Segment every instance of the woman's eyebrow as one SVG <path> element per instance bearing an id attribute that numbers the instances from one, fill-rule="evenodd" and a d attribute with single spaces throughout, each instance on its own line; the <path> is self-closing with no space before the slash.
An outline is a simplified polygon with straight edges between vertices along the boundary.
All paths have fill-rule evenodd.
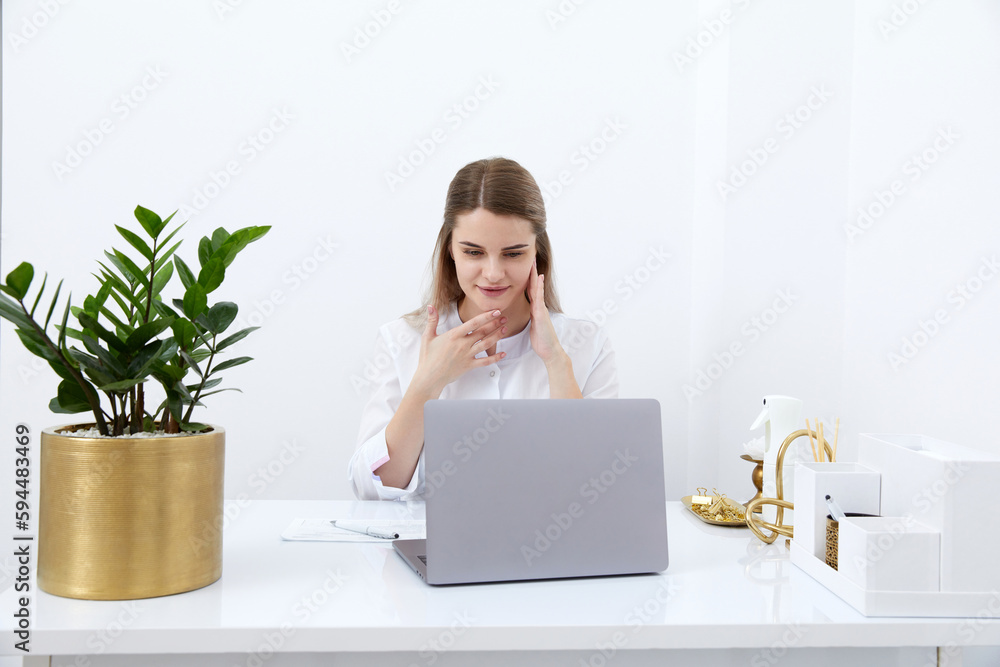
<path id="1" fill-rule="evenodd" d="M 509 246 L 501 249 L 502 251 L 506 251 L 519 249 L 526 248 L 530 247 L 529 244 L 518 244 L 516 245 Z M 458 241 L 459 245 L 461 245 L 479 249 L 484 249 L 484 247 L 475 243 L 467 241 Z"/>

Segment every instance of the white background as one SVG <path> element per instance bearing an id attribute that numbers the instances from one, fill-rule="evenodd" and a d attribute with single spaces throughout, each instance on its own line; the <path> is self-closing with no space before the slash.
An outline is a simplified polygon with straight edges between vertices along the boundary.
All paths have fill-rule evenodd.
<path id="1" fill-rule="evenodd" d="M 1000 283 L 991 267 L 1000 246 L 997 210 L 1000 5 L 989 1 L 764 2 L 401 2 L 393 15 L 385 2 L 284 1 L 68 2 L 26 0 L 3 2 L 2 274 L 25 259 L 67 283 L 76 304 L 96 287 L 92 273 L 105 247 L 123 245 L 112 224 L 133 226 L 135 204 L 188 219 L 180 255 L 194 264 L 197 240 L 219 226 L 273 225 L 271 233 L 239 256 L 218 296 L 239 302 L 242 322 L 263 326 L 237 349 L 257 359 L 225 376 L 245 392 L 218 395 L 196 416 L 228 430 L 226 496 L 349 499 L 346 471 L 365 397 L 362 385 L 378 325 L 418 306 L 448 182 L 462 164 L 501 154 L 520 161 L 546 189 L 558 289 L 568 314 L 605 320 L 616 348 L 623 397 L 657 397 L 662 407 L 669 498 L 712 486 L 742 500 L 752 494 L 749 465 L 738 458 L 765 393 L 803 398 L 808 417 L 841 418 L 841 458 L 851 458 L 859 432 L 915 432 L 1000 452 L 989 423 L 1000 400 L 995 342 Z M 71 421 L 47 411 L 56 376 L 23 349 L 6 321 L 0 328 L 0 434 Z M 420 165 L 392 188 L 385 177 L 413 155 Z M 857 211 L 887 201 L 895 180 L 899 193 L 861 228 Z M 644 268 L 652 248 L 672 256 L 652 273 Z M 726 196 L 719 191 L 736 169 L 751 174 Z M 793 304 L 782 313 L 770 310 L 783 293 Z M 959 305 L 956 288 L 967 283 L 971 298 Z M 240 172 L 219 177 L 231 161 Z M 926 171 L 913 167 L 926 150 Z"/>

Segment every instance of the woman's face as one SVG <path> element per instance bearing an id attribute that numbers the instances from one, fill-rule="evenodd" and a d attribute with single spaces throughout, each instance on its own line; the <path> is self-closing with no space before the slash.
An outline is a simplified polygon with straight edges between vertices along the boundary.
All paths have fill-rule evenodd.
<path id="1" fill-rule="evenodd" d="M 535 257 L 535 236 L 529 222 L 519 217 L 497 215 L 482 208 L 457 216 L 449 250 L 455 263 L 458 280 L 465 297 L 460 308 L 463 319 L 492 310 L 509 311 L 511 306 L 518 307 L 527 303 L 524 296 Z"/>

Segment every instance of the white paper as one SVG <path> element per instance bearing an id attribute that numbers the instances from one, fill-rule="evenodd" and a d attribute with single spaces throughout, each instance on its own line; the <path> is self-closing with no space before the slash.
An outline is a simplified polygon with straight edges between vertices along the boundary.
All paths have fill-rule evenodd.
<path id="1" fill-rule="evenodd" d="M 334 526 L 330 519 L 316 518 L 296 518 L 281 535 L 282 539 L 288 541 L 326 541 L 380 543 L 391 544 L 392 540 L 374 537 L 361 533 Z M 368 520 L 352 519 L 336 519 L 338 525 L 363 531 L 367 528 L 372 528 L 381 532 L 398 533 L 400 539 L 424 539 L 426 535 L 425 520 L 407 519 L 394 520 L 388 519 L 372 519 Z"/>

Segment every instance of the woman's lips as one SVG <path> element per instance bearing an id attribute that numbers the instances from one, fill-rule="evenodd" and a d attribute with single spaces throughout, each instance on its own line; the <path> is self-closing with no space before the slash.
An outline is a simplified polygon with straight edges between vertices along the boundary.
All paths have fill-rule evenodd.
<path id="1" fill-rule="evenodd" d="M 477 286 L 481 293 L 489 297 L 498 297 L 503 295 L 509 288 L 509 286 L 491 288 L 489 287 Z"/>

